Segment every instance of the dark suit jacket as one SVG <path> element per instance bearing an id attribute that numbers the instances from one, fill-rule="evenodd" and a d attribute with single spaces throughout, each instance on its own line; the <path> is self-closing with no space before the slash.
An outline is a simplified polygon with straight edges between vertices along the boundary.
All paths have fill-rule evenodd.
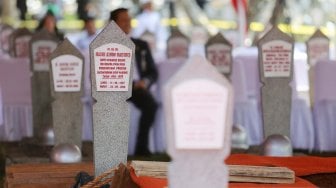
<path id="1" fill-rule="evenodd" d="M 149 47 L 147 43 L 147 42 L 144 41 L 139 39 L 131 38 L 131 39 L 135 45 L 135 68 L 140 78 L 141 79 L 146 81 L 147 83 L 148 88 L 155 82 L 157 81 L 158 77 L 158 72 L 154 61 Z"/>

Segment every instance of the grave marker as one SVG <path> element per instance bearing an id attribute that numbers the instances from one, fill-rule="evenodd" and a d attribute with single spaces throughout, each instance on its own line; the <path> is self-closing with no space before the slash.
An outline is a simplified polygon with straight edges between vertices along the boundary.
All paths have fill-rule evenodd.
<path id="1" fill-rule="evenodd" d="M 156 51 L 157 50 L 156 41 L 157 43 L 156 39 L 155 34 L 150 32 L 147 30 L 139 37 L 143 40 L 147 42 L 152 52 L 152 53 Z"/>
<path id="2" fill-rule="evenodd" d="M 81 148 L 82 142 L 82 105 L 81 98 L 83 94 L 83 82 L 82 80 L 84 60 L 83 56 L 69 40 L 65 39 L 53 52 L 50 57 L 50 65 L 52 74 L 50 74 L 51 85 L 51 94 L 54 99 L 52 105 L 53 123 L 55 138 L 55 145 L 60 144 L 74 144 Z"/>
<path id="3" fill-rule="evenodd" d="M 188 58 L 190 39 L 182 33 L 177 29 L 175 29 L 174 31 L 173 29 L 171 36 L 168 38 L 167 43 L 167 57 L 168 59 L 173 58 Z"/>
<path id="4" fill-rule="evenodd" d="M 219 33 L 211 38 L 210 37 L 205 46 L 206 56 L 209 61 L 216 67 L 218 71 L 226 76 L 226 78 L 230 78 L 230 77 L 232 70 L 232 44 L 220 33 Z"/>
<path id="5" fill-rule="evenodd" d="M 322 33 L 320 29 L 317 29 L 314 34 L 310 37 L 306 43 L 307 51 L 307 55 L 308 63 L 310 66 L 308 73 L 309 77 L 309 90 L 310 102 L 312 106 L 314 103 L 314 83 L 313 85 L 314 75 L 312 69 L 312 68 L 316 63 L 318 60 L 325 59 L 329 59 L 329 45 L 330 41 L 328 37 Z"/>
<path id="6" fill-rule="evenodd" d="M 135 47 L 129 37 L 112 21 L 106 26 L 90 45 L 91 72 L 92 88 L 92 96 L 97 102 L 93 105 L 94 155 L 95 175 L 97 176 L 110 169 L 116 166 L 122 161 L 125 165 L 127 161 L 129 126 L 129 114 L 130 116 L 129 104 L 125 101 L 131 97 L 133 65 Z"/>
<path id="7" fill-rule="evenodd" d="M 13 33 L 14 29 L 13 27 L 7 24 L 3 24 L 1 25 L 0 34 L 0 41 L 1 49 L 4 53 L 9 54 L 10 46 L 10 41 L 9 39 L 11 34 Z"/>
<path id="8" fill-rule="evenodd" d="M 12 55 L 12 56 L 22 58 L 28 58 L 29 56 L 29 42 L 31 39 L 33 34 L 26 28 L 22 28 L 15 30 L 12 34 L 10 38 L 10 44 Z"/>
<path id="9" fill-rule="evenodd" d="M 293 39 L 282 32 L 277 27 L 273 27 L 269 32 L 264 35 L 258 42 L 259 57 L 260 79 L 263 84 L 261 89 L 263 122 L 264 128 L 264 134 L 265 138 L 273 134 L 279 134 L 290 137 L 290 125 L 291 103 L 292 90 L 289 84 L 292 80 L 293 68 Z"/>
<path id="10" fill-rule="evenodd" d="M 168 177 L 169 187 L 191 187 L 195 188 L 212 187 L 228 187 L 228 169 L 224 162 L 230 151 L 233 105 L 233 92 L 232 87 L 228 80 L 224 77 L 203 57 L 199 55 L 194 55 L 186 63 L 168 82 L 164 88 L 165 112 L 166 116 L 168 139 L 168 152 L 172 159 L 168 172 Z"/>
<path id="11" fill-rule="evenodd" d="M 52 120 L 51 101 L 52 103 L 50 87 L 49 62 L 49 58 L 51 54 L 56 48 L 59 41 L 56 36 L 49 34 L 46 30 L 42 30 L 34 34 L 31 39 L 29 44 L 31 67 L 32 75 L 31 79 L 32 91 L 32 102 L 33 116 L 34 136 L 38 135 L 40 130 L 43 128 L 52 126 Z"/>

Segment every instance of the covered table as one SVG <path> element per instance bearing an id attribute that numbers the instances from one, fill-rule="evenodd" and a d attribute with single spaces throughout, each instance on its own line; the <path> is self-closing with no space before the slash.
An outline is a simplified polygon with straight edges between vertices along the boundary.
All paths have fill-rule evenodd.
<path id="1" fill-rule="evenodd" d="M 244 187 L 283 187 L 295 187 L 299 188 L 304 187 L 316 187 L 321 186 L 326 187 L 336 187 L 336 181 L 329 182 L 321 180 L 315 185 L 305 179 L 309 176 L 313 175 L 317 176 L 321 174 L 326 175 L 326 174 L 335 175 L 336 171 L 336 157 L 319 157 L 305 156 L 283 157 L 269 157 L 253 155 L 243 154 L 235 154 L 230 156 L 226 161 L 227 164 L 234 165 L 242 165 L 265 166 L 271 166 L 286 167 L 294 171 L 296 176 L 294 184 L 271 184 L 249 183 L 229 183 L 229 188 Z M 131 174 L 132 180 L 142 188 L 160 188 L 167 187 L 167 179 L 163 179 L 144 176 L 137 177 L 131 169 Z"/>
<path id="2" fill-rule="evenodd" d="M 0 127 L 0 140 L 12 141 L 16 141 L 20 140 L 24 137 L 31 137 L 33 133 L 32 122 L 31 90 L 29 60 L 25 58 L 0 58 L 0 84 L 2 93 L 3 113 L 3 123 Z"/>

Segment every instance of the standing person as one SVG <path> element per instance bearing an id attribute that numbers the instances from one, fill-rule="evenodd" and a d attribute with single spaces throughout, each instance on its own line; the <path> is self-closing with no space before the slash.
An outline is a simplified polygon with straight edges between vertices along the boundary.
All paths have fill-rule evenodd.
<path id="1" fill-rule="evenodd" d="M 89 45 L 92 41 L 97 35 L 98 33 L 97 29 L 95 25 L 95 18 L 89 16 L 84 19 L 83 18 L 84 24 L 84 26 L 83 31 L 80 38 L 78 40 L 76 44 L 77 47 L 84 53 L 89 53 Z"/>
<path id="2" fill-rule="evenodd" d="M 155 36 L 158 40 L 160 32 L 162 32 L 161 23 L 161 17 L 159 13 L 153 9 L 153 5 L 151 0 L 140 0 L 139 2 L 140 4 L 141 12 L 135 17 L 138 23 L 136 27 L 132 30 L 132 36 L 138 38 L 147 30 L 148 31 L 155 34 Z"/>
<path id="3" fill-rule="evenodd" d="M 51 10 L 48 10 L 46 14 L 39 23 L 39 24 L 36 29 L 36 31 L 41 31 L 39 30 L 43 29 L 47 30 L 50 34 L 54 34 L 59 40 L 63 40 L 64 38 L 64 34 L 59 31 L 57 27 L 57 22 L 56 18 L 54 14 Z"/>
<path id="4" fill-rule="evenodd" d="M 88 16 L 88 8 L 89 0 L 79 0 L 75 1 L 77 2 L 77 14 L 79 19 L 85 20 Z"/>
<path id="5" fill-rule="evenodd" d="M 131 38 L 131 39 L 135 45 L 135 66 L 133 82 L 132 96 L 129 100 L 141 111 L 141 115 L 139 121 L 137 140 L 135 151 L 135 155 L 149 155 L 151 154 L 148 148 L 149 136 L 150 127 L 151 127 L 155 119 L 155 115 L 157 110 L 157 104 L 149 89 L 152 84 L 157 81 L 158 76 L 158 72 L 151 54 L 148 44 L 144 41 L 139 39 Z M 129 35 L 131 31 L 131 19 L 128 13 L 128 9 L 122 8 L 118 8 L 110 13 L 110 21 L 112 20 L 116 22 L 116 23 L 125 34 Z"/>
<path id="6" fill-rule="evenodd" d="M 92 131 L 92 110 L 93 100 L 91 94 L 91 86 L 90 69 L 90 65 L 89 46 L 90 44 L 97 35 L 99 32 L 96 27 L 95 22 L 95 18 L 93 17 L 89 17 L 89 16 L 84 19 L 84 27 L 82 32 L 78 40 L 75 44 L 78 49 L 80 50 L 84 57 L 84 63 L 85 61 L 84 68 L 84 96 L 82 97 L 83 107 L 83 140 L 92 140 L 93 136 Z"/>
<path id="7" fill-rule="evenodd" d="M 16 6 L 19 10 L 20 14 L 20 18 L 21 20 L 25 20 L 26 19 L 27 7 L 26 0 L 17 0 L 16 2 Z"/>
<path id="8" fill-rule="evenodd" d="M 161 25 L 161 16 L 159 12 L 154 9 L 154 7 L 153 0 L 139 0 L 139 3 L 141 11 L 140 12 L 135 18 L 137 22 L 136 26 L 132 29 L 131 36 L 135 38 L 141 38 L 146 31 L 152 33 L 154 37 L 153 37 L 152 41 L 146 41 L 149 43 L 153 57 L 155 61 L 156 64 L 165 60 L 165 56 L 166 42 L 168 37 L 168 33 L 166 29 Z M 147 39 L 142 38 L 145 40 Z"/>

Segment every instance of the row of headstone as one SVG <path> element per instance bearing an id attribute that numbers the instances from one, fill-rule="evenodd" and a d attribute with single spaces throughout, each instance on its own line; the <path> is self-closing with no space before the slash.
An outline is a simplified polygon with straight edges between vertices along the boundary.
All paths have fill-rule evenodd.
<path id="1" fill-rule="evenodd" d="M 168 136 L 168 151 L 173 160 L 169 168 L 169 184 L 173 187 L 202 187 L 206 186 L 219 187 L 227 184 L 228 171 L 223 161 L 228 155 L 230 150 L 233 104 L 233 95 L 232 86 L 222 74 L 230 74 L 231 70 L 230 61 L 232 61 L 230 54 L 230 44 L 219 35 L 214 40 L 208 43 L 207 50 L 210 61 L 218 64 L 224 62 L 222 67 L 217 67 L 218 71 L 200 56 L 194 56 L 178 71 L 165 87 L 165 96 Z M 127 156 L 127 148 L 129 116 L 129 110 L 126 101 L 130 96 L 133 65 L 134 46 L 127 36 L 121 31 L 115 23 L 111 21 L 90 45 L 92 90 L 92 94 L 97 102 L 93 107 L 94 145 L 94 153 L 95 173 L 98 175 L 122 162 L 126 162 Z M 289 135 L 289 118 L 291 94 L 289 83 L 292 77 L 293 40 L 275 27 L 259 41 L 261 80 L 265 85 L 262 90 L 263 106 L 263 115 L 266 137 L 275 134 Z M 60 76 L 62 67 L 75 77 L 73 81 L 80 78 L 80 65 L 83 59 L 66 40 L 52 56 L 51 65 L 53 72 L 53 94 L 56 98 L 55 107 L 65 105 L 64 102 L 71 100 L 75 102 L 80 92 L 76 88 L 80 85 L 77 81 L 73 82 L 79 84 L 70 91 L 63 86 L 59 86 L 59 92 L 79 92 L 68 95 L 64 93 L 57 93 L 57 83 L 65 82 L 68 78 Z M 55 110 L 55 114 L 71 114 L 75 108 L 65 113 Z M 189 166 L 193 166 L 193 173 L 190 173 Z M 191 178 L 196 181 L 184 181 Z M 70 59 L 68 51 L 73 55 Z M 75 66 L 70 66 L 71 62 Z M 274 106 L 278 107 L 274 111 Z M 61 127 L 69 126 L 65 124 Z"/>
<path id="2" fill-rule="evenodd" d="M 208 57 L 212 63 L 224 63 L 218 67 L 219 71 L 206 60 L 200 56 L 194 56 L 172 77 L 165 87 L 165 106 L 168 135 L 168 151 L 173 160 L 169 168 L 169 185 L 173 187 L 203 187 L 207 186 L 216 187 L 227 185 L 228 172 L 223 161 L 228 155 L 230 150 L 233 104 L 233 97 L 232 86 L 222 74 L 230 74 L 232 62 L 230 54 L 230 44 L 219 35 L 215 41 L 210 41 L 207 46 Z M 93 107 L 94 145 L 94 155 L 95 173 L 98 175 L 122 162 L 126 162 L 128 133 L 129 111 L 126 101 L 131 95 L 131 73 L 134 69 L 132 64 L 134 51 L 134 46 L 127 36 L 121 31 L 115 23 L 111 21 L 90 45 L 92 90 L 92 94 L 97 102 Z M 262 81 L 264 85 L 262 89 L 262 107 L 265 130 L 265 137 L 277 134 L 289 136 L 289 131 L 291 96 L 291 89 L 289 85 L 293 72 L 293 39 L 282 32 L 275 26 L 259 41 L 258 46 L 260 54 L 259 63 Z M 190 166 L 193 166 L 193 170 L 190 174 Z M 186 181 L 186 179 L 193 179 L 193 181 Z"/>
<path id="3" fill-rule="evenodd" d="M 277 134 L 283 135 L 289 138 L 290 132 L 290 121 L 291 95 L 292 89 L 289 85 L 293 77 L 293 39 L 289 37 L 278 29 L 277 27 L 274 27 L 265 34 L 263 38 L 259 40 L 258 46 L 259 50 L 259 54 L 260 80 L 264 85 L 261 90 L 262 100 L 262 108 L 264 127 L 264 137 L 266 138 L 272 135 Z M 209 61 L 222 73 L 228 78 L 232 70 L 231 45 L 221 34 L 217 34 L 209 39 L 206 45 L 206 55 Z M 307 48 L 308 62 L 311 67 L 315 64 L 317 60 L 329 58 L 329 39 L 318 29 L 307 42 Z M 313 86 L 311 83 L 310 89 L 312 98 L 313 96 Z M 311 81 L 313 74 L 310 74 Z M 273 107 L 277 105 L 277 109 Z"/>
<path id="4" fill-rule="evenodd" d="M 207 45 L 207 56 L 212 63 L 219 66 L 210 66 L 210 63 L 200 56 L 194 56 L 183 66 L 165 86 L 165 96 L 168 136 L 168 151 L 173 160 L 169 168 L 169 185 L 173 187 L 200 187 L 209 186 L 216 187 L 227 185 L 228 170 L 223 161 L 229 154 L 230 150 L 233 104 L 233 95 L 232 86 L 222 74 L 228 76 L 231 72 L 232 61 L 231 52 L 232 48 L 222 35 L 216 35 Z M 131 85 L 133 66 L 134 45 L 115 23 L 111 21 L 90 45 L 92 90 L 92 94 L 97 102 L 93 107 L 94 145 L 94 154 L 95 174 L 99 175 L 109 169 L 127 160 L 127 142 L 128 138 L 129 110 L 126 101 L 131 96 Z M 263 114 L 266 137 L 275 134 L 289 135 L 289 118 L 291 95 L 289 84 L 292 78 L 293 40 L 275 27 L 259 41 L 261 80 L 265 85 L 262 90 Z M 60 118 L 54 119 L 54 124 L 59 124 L 60 131 L 54 131 L 64 136 L 63 140 L 67 140 L 67 132 L 64 128 L 69 128 L 69 124 L 72 120 L 67 118 L 74 115 L 75 110 L 81 108 L 78 102 L 80 94 L 81 77 L 83 58 L 66 39 L 55 51 L 51 58 L 51 65 L 53 72 L 51 88 L 56 100 L 53 104 L 53 112 Z M 72 86 L 66 87 L 67 79 L 71 79 Z M 68 108 L 68 111 L 61 111 L 60 108 Z M 194 166 L 191 174 L 189 166 Z M 196 181 L 184 181 L 191 178 Z M 74 120 L 73 125 L 80 121 Z M 76 132 L 82 132 L 75 128 Z M 74 76 L 63 76 L 66 74 Z M 74 108 L 69 107 L 70 103 Z M 277 106 L 276 111 L 273 106 Z"/>
<path id="5" fill-rule="evenodd" d="M 167 121 L 169 143 L 168 150 L 173 159 L 170 169 L 169 176 L 170 184 L 174 187 L 183 187 L 190 186 L 183 180 L 206 175 L 206 181 L 198 180 L 192 182 L 193 187 L 203 187 L 211 182 L 212 187 L 227 185 L 227 169 L 223 163 L 223 159 L 229 154 L 230 149 L 229 145 L 232 122 L 233 95 L 231 86 L 225 77 L 220 74 L 229 75 L 231 71 L 232 59 L 230 55 L 232 48 L 222 35 L 216 35 L 207 45 L 207 56 L 211 62 L 217 66 L 218 71 L 200 56 L 191 58 L 181 70 L 166 84 L 165 95 Z M 90 45 L 92 90 L 92 94 L 97 102 L 93 107 L 94 145 L 94 153 L 95 173 L 98 175 L 122 162 L 126 162 L 129 118 L 129 110 L 126 101 L 131 95 L 131 85 L 133 66 L 134 45 L 115 23 L 111 21 Z M 49 125 L 51 121 L 48 115 L 52 114 L 57 117 L 53 121 L 57 143 L 70 142 L 81 145 L 81 123 L 80 112 L 82 108 L 79 101 L 81 94 L 83 58 L 67 39 L 50 55 L 59 42 L 42 31 L 30 41 L 31 48 L 34 124 L 38 127 Z M 265 129 L 265 136 L 276 134 L 289 135 L 290 92 L 289 83 L 292 77 L 293 40 L 275 27 L 259 41 L 261 80 L 265 85 L 262 90 L 263 100 L 263 113 Z M 195 166 L 193 173 L 189 173 L 189 166 Z M 53 114 L 48 110 L 52 100 Z M 46 91 L 48 87 L 52 91 Z M 50 66 L 52 71 L 50 76 Z"/>
<path id="6" fill-rule="evenodd" d="M 83 59 L 80 53 L 67 39 L 54 52 L 60 41 L 54 35 L 49 34 L 45 29 L 33 35 L 27 28 L 21 28 L 14 30 L 10 25 L 2 24 L 0 30 L 1 48 L 3 52 L 8 54 L 13 57 L 30 57 L 31 80 L 32 94 L 33 122 L 34 136 L 38 137 L 42 144 L 51 145 L 65 143 L 75 144 L 76 146 L 81 147 L 81 124 L 82 108 L 80 98 L 82 95 L 82 81 Z M 51 63 L 48 62 L 52 58 Z M 51 116 L 55 116 L 54 120 Z"/>
<path id="7" fill-rule="evenodd" d="M 181 69 L 167 84 L 165 102 L 167 106 L 167 124 L 170 143 L 168 151 L 174 160 L 170 169 L 179 174 L 173 173 L 169 178 L 173 187 L 186 187 L 187 183 L 184 179 L 206 174 L 205 181 L 195 181 L 192 187 L 203 187 L 211 182 L 214 188 L 227 184 L 228 172 L 227 168 L 223 163 L 223 159 L 229 155 L 230 147 L 233 106 L 233 97 L 232 86 L 222 74 L 201 56 L 196 56 L 187 63 Z M 129 115 L 128 105 L 126 101 L 131 95 L 131 80 L 133 68 L 132 64 L 134 51 L 134 45 L 115 23 L 111 21 L 90 45 L 92 90 L 92 95 L 97 102 L 93 105 L 94 153 L 95 174 L 99 175 L 122 162 L 126 162 L 127 156 L 127 150 Z M 189 166 L 195 167 L 194 173 L 189 173 Z M 208 169 L 205 174 L 204 169 Z"/>

